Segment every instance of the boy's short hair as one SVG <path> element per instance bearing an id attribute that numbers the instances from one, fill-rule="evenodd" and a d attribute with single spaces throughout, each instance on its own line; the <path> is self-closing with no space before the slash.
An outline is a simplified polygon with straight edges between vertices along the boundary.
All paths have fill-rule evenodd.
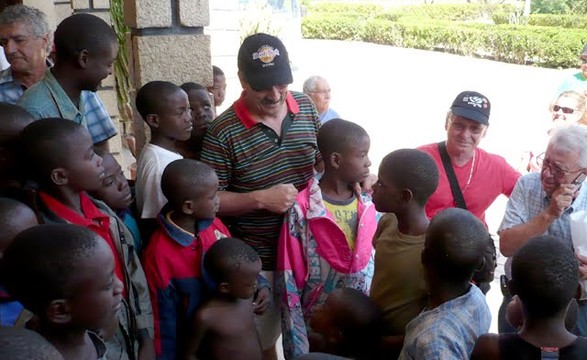
<path id="1" fill-rule="evenodd" d="M 213 77 L 219 76 L 223 76 L 225 75 L 223 71 L 218 67 L 214 65 L 213 64 L 212 70 L 213 68 Z"/>
<path id="2" fill-rule="evenodd" d="M 36 216 L 33 210 L 28 206 L 18 201 L 8 198 L 0 198 L 0 229 L 2 229 L 0 236 L 0 255 L 4 249 L 19 233 L 23 231 L 22 224 L 18 221 L 19 217 L 25 213 L 34 219 Z"/>
<path id="3" fill-rule="evenodd" d="M 345 340 L 362 343 L 366 340 L 368 342 L 379 338 L 382 329 L 381 325 L 382 313 L 378 307 L 367 295 L 360 291 L 352 288 L 341 288 L 334 290 L 342 295 L 344 313 L 339 314 L 333 321 L 343 335 Z"/>
<path id="4" fill-rule="evenodd" d="M 0 146 L 12 145 L 11 143 L 15 142 L 17 138 L 25 127 L 34 121 L 34 117 L 21 107 L 14 104 L 0 102 L 0 123 L 2 124 L 2 128 L 0 132 Z"/>
<path id="5" fill-rule="evenodd" d="M 63 360 L 62 356 L 57 349 L 38 333 L 24 328 L 8 327 L 0 327 L 0 352 L 2 359 L 19 360 Z"/>
<path id="6" fill-rule="evenodd" d="M 91 54 L 109 49 L 113 44 L 117 43 L 116 35 L 113 29 L 105 21 L 98 17 L 87 13 L 77 13 L 64 19 L 56 28 L 54 38 L 57 59 L 76 59 L 82 50 L 86 50 Z"/>
<path id="7" fill-rule="evenodd" d="M 47 183 L 50 177 L 51 171 L 56 168 L 66 166 L 70 157 L 70 152 L 68 148 L 68 143 L 72 137 L 76 136 L 87 129 L 73 121 L 60 118 L 48 118 L 35 121 L 26 127 L 21 134 L 21 141 L 22 155 L 24 159 L 24 164 L 28 164 L 29 175 L 35 180 L 41 183 Z"/>
<path id="8" fill-rule="evenodd" d="M 151 81 L 141 87 L 137 93 L 135 102 L 137 110 L 145 121 L 146 121 L 148 115 L 153 114 L 157 115 L 161 114 L 165 102 L 167 101 L 168 97 L 174 94 L 178 91 L 182 91 L 182 89 L 173 83 L 166 81 Z"/>
<path id="9" fill-rule="evenodd" d="M 187 82 L 181 85 L 180 84 L 180 88 L 189 94 L 189 92 L 197 90 L 203 90 L 207 92 L 207 90 L 205 87 L 198 83 L 192 82 Z"/>
<path id="10" fill-rule="evenodd" d="M 319 130 L 317 138 L 318 146 L 323 158 L 325 159 L 333 153 L 336 152 L 343 152 L 351 144 L 355 144 L 359 141 L 368 136 L 368 135 L 364 128 L 353 122 L 341 119 L 332 119 L 322 125 Z"/>
<path id="11" fill-rule="evenodd" d="M 483 223 L 467 210 L 456 208 L 448 208 L 437 213 L 431 220 L 425 236 L 425 244 L 422 261 L 425 267 L 430 267 L 444 282 L 457 284 L 471 280 L 473 273 L 481 265 L 486 248 L 489 235 Z"/>
<path id="12" fill-rule="evenodd" d="M 576 293 L 579 285 L 579 272 L 578 263 L 573 252 L 558 239 L 552 236 L 546 235 L 533 238 L 528 241 L 514 254 L 512 264 L 512 278 L 514 290 L 522 302 L 528 314 L 536 318 L 544 318 L 552 315 L 567 307 L 569 303 Z"/>
<path id="13" fill-rule="evenodd" d="M 44 318 L 47 306 L 54 300 L 67 298 L 71 296 L 77 281 L 77 269 L 93 256 L 96 248 L 101 240 L 99 236 L 90 230 L 81 226 L 70 224 L 47 224 L 33 227 L 26 230 L 19 234 L 5 252 L 0 269 L 0 281 L 6 288 L 9 293 L 36 315 Z"/>
<path id="14" fill-rule="evenodd" d="M 261 260 L 255 250 L 241 240 L 234 238 L 223 238 L 218 240 L 209 248 L 204 257 L 204 267 L 207 273 L 214 282 L 218 284 L 228 281 L 232 273 L 240 269 L 241 265 L 248 263 L 253 263 Z"/>
<path id="15" fill-rule="evenodd" d="M 398 189 L 409 189 L 419 205 L 424 206 L 430 197 L 437 189 L 439 180 L 439 174 L 437 166 L 432 157 L 428 154 L 420 150 L 414 149 L 399 149 L 385 156 L 381 162 L 380 168 L 391 180 Z"/>
<path id="16" fill-rule="evenodd" d="M 201 191 L 200 185 L 207 181 L 215 172 L 212 168 L 203 162 L 191 159 L 178 159 L 167 165 L 163 172 L 161 180 L 161 189 L 170 204 L 174 208 L 180 207 L 184 202 L 191 199 Z"/>

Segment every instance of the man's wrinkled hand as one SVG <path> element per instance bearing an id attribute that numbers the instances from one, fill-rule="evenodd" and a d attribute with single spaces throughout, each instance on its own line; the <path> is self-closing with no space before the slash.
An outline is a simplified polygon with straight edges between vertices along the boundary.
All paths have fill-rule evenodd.
<path id="1" fill-rule="evenodd" d="M 296 188 L 291 184 L 280 184 L 260 191 L 260 201 L 263 208 L 272 212 L 282 214 L 288 211 L 292 207 L 298 192 Z"/>

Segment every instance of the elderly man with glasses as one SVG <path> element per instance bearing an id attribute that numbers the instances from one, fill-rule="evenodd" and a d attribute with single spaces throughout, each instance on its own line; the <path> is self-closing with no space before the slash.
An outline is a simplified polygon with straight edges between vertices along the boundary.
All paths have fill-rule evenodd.
<path id="1" fill-rule="evenodd" d="M 573 213 L 587 210 L 587 187 L 582 185 L 587 169 L 587 127 L 576 125 L 557 130 L 550 140 L 546 152 L 538 157 L 538 161 L 541 166 L 541 171 L 524 175 L 517 183 L 508 202 L 503 220 L 499 230 L 501 251 L 504 256 L 510 257 L 531 238 L 541 235 L 551 235 L 559 239 L 561 246 L 573 247 L 570 225 L 570 217 Z M 581 336 L 587 336 L 587 293 L 583 291 L 579 307 L 578 322 L 574 332 Z M 581 278 L 587 279 L 587 258 L 577 255 L 580 264 Z M 505 296 L 504 303 L 500 312 L 504 312 L 509 297 Z M 500 324 L 500 332 L 508 331 L 507 326 Z M 506 263 L 506 274 L 510 274 L 509 259 Z"/>

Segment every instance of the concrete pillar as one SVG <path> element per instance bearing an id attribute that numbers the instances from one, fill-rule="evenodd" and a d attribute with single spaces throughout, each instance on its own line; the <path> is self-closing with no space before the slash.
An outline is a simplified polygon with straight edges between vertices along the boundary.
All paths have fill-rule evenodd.
<path id="1" fill-rule="evenodd" d="M 163 80 L 170 81 L 178 85 L 189 81 L 197 82 L 205 86 L 212 85 L 212 73 L 210 49 L 210 37 L 204 34 L 204 26 L 209 25 L 209 5 L 208 0 L 124 0 L 125 23 L 131 28 L 132 70 L 135 89 L 139 89 L 145 83 L 156 80 Z M 135 112 L 134 126 L 138 152 L 148 140 L 145 131 L 145 125 L 139 114 Z"/>

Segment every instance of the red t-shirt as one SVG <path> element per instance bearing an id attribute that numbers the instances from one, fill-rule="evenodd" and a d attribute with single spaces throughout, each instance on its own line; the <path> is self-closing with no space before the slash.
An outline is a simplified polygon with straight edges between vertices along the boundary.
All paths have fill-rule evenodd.
<path id="1" fill-rule="evenodd" d="M 477 148 L 475 158 L 475 162 L 470 183 L 465 189 L 471 171 L 472 159 L 460 167 L 453 164 L 453 168 L 465 200 L 468 210 L 471 212 L 485 224 L 485 211 L 499 195 L 503 194 L 509 197 L 517 181 L 521 174 L 508 164 L 504 158 Z M 427 215 L 430 219 L 441 210 L 452 207 L 456 207 L 450 186 L 437 145 L 437 143 L 422 146 L 418 148 L 432 156 L 439 170 L 439 186 L 427 202 L 426 211 Z"/>
<path id="2" fill-rule="evenodd" d="M 123 293 L 125 297 L 127 293 L 124 273 L 121 258 L 110 233 L 110 216 L 101 212 L 94 204 L 90 198 L 83 192 L 80 193 L 80 205 L 84 216 L 69 208 L 47 193 L 40 192 L 39 196 L 46 206 L 59 217 L 70 223 L 86 227 L 105 239 L 111 249 L 115 259 L 115 274 L 121 280 L 124 285 L 124 289 Z"/>

